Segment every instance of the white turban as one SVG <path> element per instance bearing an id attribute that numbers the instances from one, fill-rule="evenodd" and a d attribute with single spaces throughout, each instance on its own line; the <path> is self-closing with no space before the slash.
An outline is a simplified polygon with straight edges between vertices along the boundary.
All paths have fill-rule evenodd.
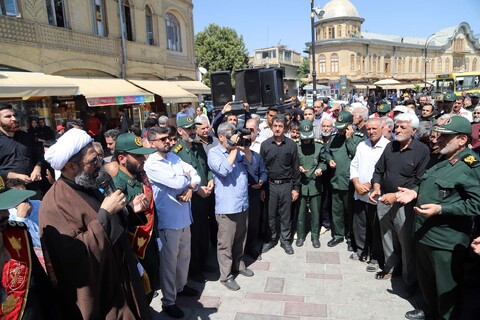
<path id="1" fill-rule="evenodd" d="M 84 147 L 89 143 L 94 140 L 83 130 L 75 128 L 72 128 L 62 135 L 55 144 L 50 147 L 47 151 L 44 156 L 46 161 L 51 165 L 53 169 L 58 170 L 62 170 L 67 162 L 72 156 L 76 154 Z"/>

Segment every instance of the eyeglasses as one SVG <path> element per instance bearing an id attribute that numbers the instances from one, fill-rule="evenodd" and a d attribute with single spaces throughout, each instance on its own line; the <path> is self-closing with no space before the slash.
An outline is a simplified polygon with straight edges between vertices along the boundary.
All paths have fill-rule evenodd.
<path id="1" fill-rule="evenodd" d="M 97 156 L 93 158 L 93 159 L 86 163 L 88 165 L 94 165 L 98 162 L 102 162 L 103 161 L 103 157 L 101 155 L 97 155 Z"/>
<path id="2" fill-rule="evenodd" d="M 158 141 L 165 143 L 167 140 L 172 141 L 173 139 L 173 137 L 168 136 L 164 136 L 166 137 L 162 137 L 157 139 L 150 140 L 151 142 Z"/>

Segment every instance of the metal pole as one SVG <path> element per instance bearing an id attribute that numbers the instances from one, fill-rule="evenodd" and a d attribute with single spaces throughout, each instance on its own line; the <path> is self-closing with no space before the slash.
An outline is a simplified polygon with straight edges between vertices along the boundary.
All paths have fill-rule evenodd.
<path id="1" fill-rule="evenodd" d="M 315 102 L 317 97 L 316 94 L 316 76 L 315 55 L 315 38 L 314 21 L 315 13 L 313 7 L 314 9 L 314 0 L 310 0 L 311 4 L 311 10 L 310 14 L 311 20 L 311 34 L 312 42 L 311 40 L 312 54 L 312 68 L 313 94 L 313 102 Z"/>
<path id="2" fill-rule="evenodd" d="M 119 17 L 121 34 L 121 39 L 122 55 L 121 74 L 121 78 L 125 78 L 126 74 L 126 64 L 127 60 L 126 47 L 125 32 L 124 27 L 123 14 L 122 1 L 118 0 Z"/>

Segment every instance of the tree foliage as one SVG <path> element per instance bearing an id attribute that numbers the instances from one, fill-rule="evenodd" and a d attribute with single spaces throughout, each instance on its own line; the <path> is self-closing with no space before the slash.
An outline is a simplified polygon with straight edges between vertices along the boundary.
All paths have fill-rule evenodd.
<path id="1" fill-rule="evenodd" d="M 303 57 L 302 61 L 297 71 L 297 81 L 298 79 L 300 83 L 300 87 L 302 87 L 303 88 L 307 83 L 301 79 L 304 78 L 308 78 L 310 74 L 310 62 L 308 58 Z"/>
<path id="2" fill-rule="evenodd" d="M 248 63 L 248 53 L 242 35 L 239 36 L 234 29 L 227 27 L 221 27 L 212 23 L 203 31 L 198 33 L 195 38 L 195 53 L 199 66 L 206 68 L 207 72 L 203 77 L 203 82 L 210 86 L 210 72 L 230 70 L 232 77 L 235 70 L 246 68 Z"/>

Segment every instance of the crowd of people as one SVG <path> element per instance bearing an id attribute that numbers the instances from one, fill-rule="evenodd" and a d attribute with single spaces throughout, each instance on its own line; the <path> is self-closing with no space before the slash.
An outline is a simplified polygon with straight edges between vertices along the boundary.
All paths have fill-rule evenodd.
<path id="1" fill-rule="evenodd" d="M 346 106 L 315 100 L 313 105 L 281 110 L 271 106 L 263 118 L 251 112 L 248 103 L 240 113 L 228 102 L 212 120 L 201 106 L 195 110 L 183 109 L 175 119 L 151 114 L 145 121 L 143 130 L 133 128 L 126 114 L 122 113 L 117 129 L 104 131 L 100 121 L 91 121 L 90 130 L 74 119 L 57 129 L 56 137 L 45 138 L 32 120 L 32 132 L 21 131 L 12 105 L 0 105 L 0 266 L 2 270 L 0 293 L 1 317 L 32 319 L 151 319 L 149 304 L 160 293 L 163 312 L 174 318 L 183 318 L 185 313 L 176 304 L 177 295 L 198 296 L 200 292 L 186 285 L 188 279 L 203 283 L 208 273 L 219 271 L 219 280 L 229 291 L 241 290 L 237 276 L 254 277 L 244 261 L 245 254 L 257 260 L 278 244 L 289 255 L 294 255 L 296 247 L 305 246 L 309 232 L 311 245 L 316 250 L 321 249 L 320 234 L 330 233 L 331 239 L 325 244 L 332 248 L 345 241 L 351 259 L 365 264 L 366 271 L 379 281 L 401 277 L 407 297 L 421 296 L 418 308 L 406 313 L 407 319 L 476 319 L 474 310 L 465 306 L 465 292 L 471 289 L 478 294 L 480 282 L 470 268 L 480 265 L 480 234 L 478 228 L 480 209 L 480 175 L 479 150 L 480 114 L 479 95 L 468 96 L 470 104 L 465 107 L 465 98 L 448 92 L 435 101 L 423 94 L 416 99 L 404 96 L 403 104 L 393 106 L 387 101 L 358 101 Z M 206 262 L 212 247 L 216 252 L 218 268 Z"/>

